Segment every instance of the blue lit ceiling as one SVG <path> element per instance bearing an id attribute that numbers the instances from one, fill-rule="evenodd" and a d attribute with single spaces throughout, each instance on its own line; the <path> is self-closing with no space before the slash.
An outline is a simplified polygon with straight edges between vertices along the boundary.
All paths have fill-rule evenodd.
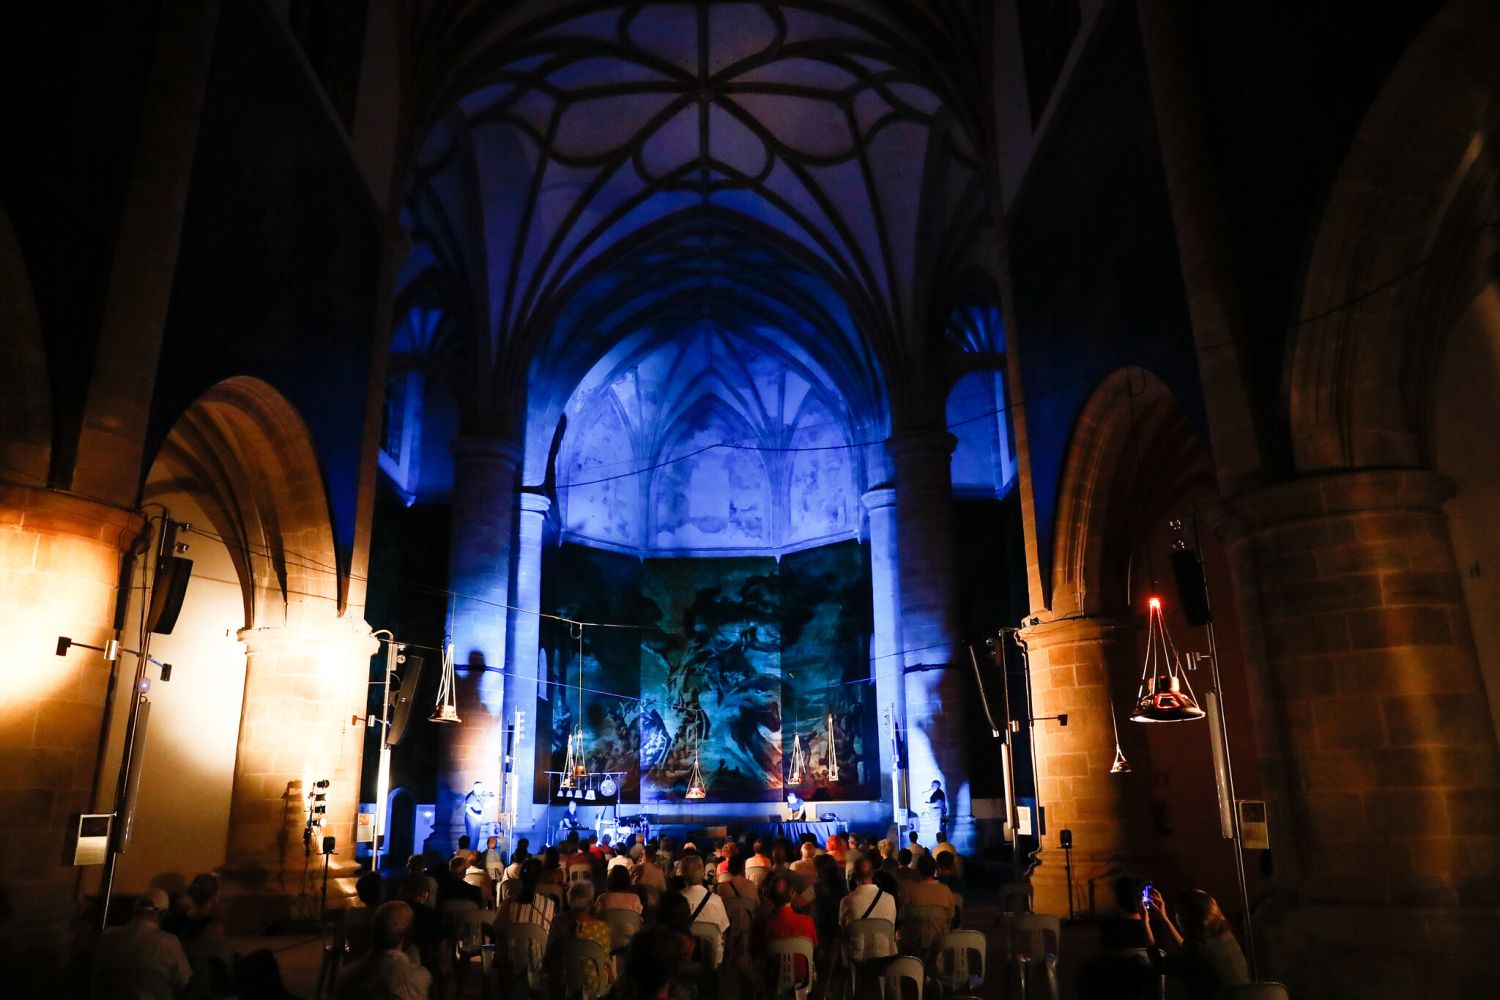
<path id="1" fill-rule="evenodd" d="M 405 214 L 414 247 L 401 281 L 447 311 L 468 346 L 454 373 L 468 428 L 524 439 L 527 483 L 540 483 L 559 421 L 568 418 L 556 476 L 564 529 L 599 544 L 644 551 L 782 550 L 857 531 L 859 493 L 882 475 L 878 450 L 849 445 L 882 439 L 918 403 L 938 408 L 920 419 L 941 421 L 946 378 L 931 360 L 943 343 L 945 280 L 986 253 L 986 202 L 971 141 L 885 5 L 858 3 L 555 3 L 518 5 L 453 39 L 455 68 L 444 80 L 416 154 Z M 649 473 L 596 484 L 601 469 L 640 470 L 711 443 L 735 444 Z"/>

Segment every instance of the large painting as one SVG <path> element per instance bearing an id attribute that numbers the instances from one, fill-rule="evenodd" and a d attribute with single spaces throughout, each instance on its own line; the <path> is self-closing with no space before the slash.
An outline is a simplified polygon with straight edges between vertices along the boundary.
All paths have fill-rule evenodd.
<path id="1" fill-rule="evenodd" d="M 567 617 L 640 626 L 635 629 L 586 629 L 580 686 L 578 639 L 564 623 L 546 622 L 549 680 L 539 696 L 538 719 L 552 751 L 538 753 L 538 802 L 547 796 L 546 770 L 561 770 L 580 702 L 589 769 L 625 771 L 622 800 L 663 805 L 683 801 L 695 761 L 706 781 L 708 802 L 778 802 L 792 789 L 806 799 L 865 799 L 879 796 L 875 712 L 869 659 L 870 605 L 868 561 L 860 544 L 848 541 L 783 557 L 637 559 L 570 544 L 556 548 L 544 569 L 551 606 Z"/>

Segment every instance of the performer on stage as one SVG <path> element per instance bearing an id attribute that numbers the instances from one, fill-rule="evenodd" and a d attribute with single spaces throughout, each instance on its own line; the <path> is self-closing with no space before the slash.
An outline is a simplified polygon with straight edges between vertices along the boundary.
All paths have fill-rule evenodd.
<path id="1" fill-rule="evenodd" d="M 578 819 L 578 807 L 576 801 L 569 801 L 566 813 L 558 823 L 558 841 L 565 840 L 570 833 L 582 831 L 585 827 L 582 821 Z"/>
<path id="2" fill-rule="evenodd" d="M 930 792 L 928 796 L 926 809 L 931 825 L 936 828 L 937 840 L 946 840 L 947 804 L 945 793 L 939 780 L 934 780 L 931 784 Z"/>
<path id="3" fill-rule="evenodd" d="M 476 780 L 464 801 L 464 823 L 470 846 L 479 843 L 481 838 L 481 830 L 488 805 L 488 800 L 494 799 L 494 793 L 487 790 L 483 782 Z"/>

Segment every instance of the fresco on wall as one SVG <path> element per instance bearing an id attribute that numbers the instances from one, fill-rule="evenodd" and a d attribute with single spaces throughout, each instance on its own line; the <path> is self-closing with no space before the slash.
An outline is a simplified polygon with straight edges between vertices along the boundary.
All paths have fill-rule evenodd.
<path id="1" fill-rule="evenodd" d="M 640 622 L 642 630 L 589 629 L 584 641 L 582 713 L 589 769 L 626 771 L 622 801 L 664 804 L 682 802 L 695 758 L 700 764 L 711 802 L 781 801 L 794 738 L 799 737 L 809 760 L 796 791 L 806 799 L 869 799 L 879 795 L 874 699 L 869 667 L 870 601 L 868 562 L 861 544 L 848 542 L 800 552 L 778 561 L 769 557 L 639 560 L 568 543 L 551 552 L 544 570 L 548 593 L 589 595 L 581 600 L 555 602 L 560 613 L 599 621 Z M 564 623 L 548 622 L 544 628 L 552 669 L 537 714 L 547 752 L 538 752 L 537 801 L 546 800 L 545 771 L 562 769 L 569 732 L 578 713 L 578 644 Z M 830 780 L 829 719 L 837 761 L 837 781 Z"/>

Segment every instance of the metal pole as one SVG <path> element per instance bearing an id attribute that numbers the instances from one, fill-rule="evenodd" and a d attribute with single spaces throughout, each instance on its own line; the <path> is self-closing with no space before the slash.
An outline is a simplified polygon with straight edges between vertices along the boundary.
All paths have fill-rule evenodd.
<path id="1" fill-rule="evenodd" d="M 371 634 L 379 636 L 382 632 L 387 636 L 380 733 L 380 750 L 378 766 L 376 817 L 372 854 L 372 871 L 379 871 L 381 852 L 385 835 L 385 827 L 388 821 L 386 796 L 388 795 L 390 757 L 389 734 L 390 683 L 398 650 L 392 633 L 387 630 L 380 630 Z"/>
<path id="2" fill-rule="evenodd" d="M 1198 520 L 1195 509 L 1193 520 L 1194 542 L 1208 620 L 1206 627 L 1219 726 L 1222 751 L 1224 755 L 1231 818 L 1232 842 L 1238 888 L 1245 924 L 1245 952 L 1251 979 L 1255 981 L 1259 979 L 1252 917 L 1249 901 L 1243 851 L 1242 831 L 1238 805 L 1235 795 L 1232 761 L 1214 624 Z"/>

